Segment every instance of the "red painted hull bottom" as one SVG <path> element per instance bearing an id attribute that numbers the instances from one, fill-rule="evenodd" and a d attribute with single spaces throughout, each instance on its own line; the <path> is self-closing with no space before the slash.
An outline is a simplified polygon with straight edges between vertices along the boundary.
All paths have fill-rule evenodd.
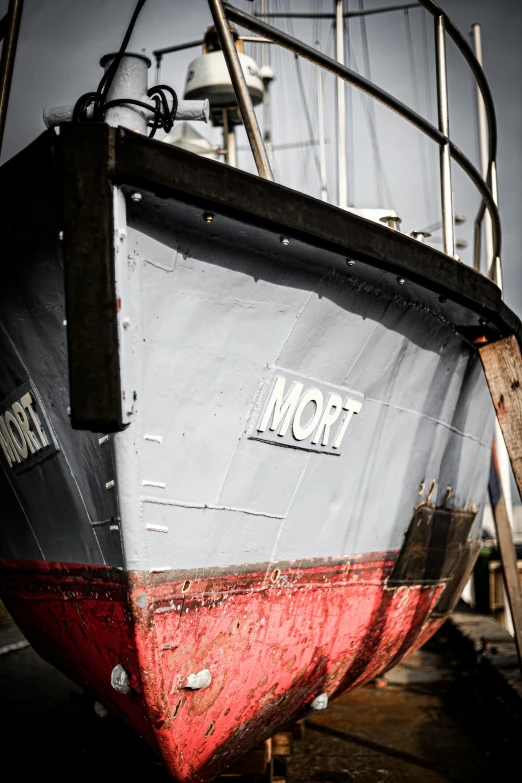
<path id="1" fill-rule="evenodd" d="M 428 638 L 443 620 L 429 617 L 443 589 L 443 584 L 388 588 L 384 585 L 398 555 L 390 553 L 333 562 L 325 561 L 281 565 L 276 572 L 252 566 L 240 574 L 237 569 L 214 569 L 209 575 L 124 573 L 118 569 L 38 562 L 0 561 L 0 590 L 13 617 L 39 653 L 93 693 L 108 708 L 129 722 L 162 757 L 175 779 L 189 783 L 207 783 L 250 748 L 303 715 L 312 699 L 325 691 L 330 699 L 375 677 Z M 130 674 L 130 695 L 119 694 L 111 687 L 111 671 L 119 663 Z M 184 687 L 188 674 L 210 669 L 213 682 L 205 689 L 191 691 Z"/>

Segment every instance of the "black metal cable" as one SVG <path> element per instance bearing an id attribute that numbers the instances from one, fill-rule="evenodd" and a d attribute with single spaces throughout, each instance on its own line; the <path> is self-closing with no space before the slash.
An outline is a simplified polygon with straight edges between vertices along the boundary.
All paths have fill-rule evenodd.
<path id="1" fill-rule="evenodd" d="M 178 105 L 177 93 L 168 85 L 156 85 L 147 91 L 147 95 L 153 99 L 153 104 L 148 104 L 140 100 L 129 98 L 115 99 L 107 102 L 106 99 L 116 73 L 124 56 L 136 22 L 146 0 L 138 0 L 137 4 L 119 50 L 102 77 L 96 91 L 84 94 L 76 102 L 73 112 L 73 122 L 79 122 L 91 119 L 95 121 L 102 121 L 107 110 L 116 106 L 123 106 L 134 105 L 147 110 L 151 115 L 146 124 L 151 128 L 149 138 L 153 137 L 159 128 L 164 129 L 167 133 L 172 129 Z M 172 99 L 172 105 L 170 109 L 165 92 L 169 92 Z M 92 114 L 90 119 L 88 115 L 88 109 L 92 104 Z"/>
<path id="2" fill-rule="evenodd" d="M 131 37 L 137 19 L 146 1 L 147 0 L 138 0 L 137 4 L 117 55 L 116 56 L 107 70 L 102 77 L 98 86 L 94 100 L 93 115 L 94 120 L 101 120 L 103 116 L 101 109 L 104 103 L 115 75 L 118 69 Z"/>
<path id="3" fill-rule="evenodd" d="M 127 106 L 132 105 L 140 107 L 148 111 L 151 116 L 146 122 L 151 131 L 147 137 L 153 138 L 158 129 L 162 128 L 167 134 L 172 129 L 178 106 L 178 99 L 174 90 L 167 85 L 156 85 L 147 92 L 148 96 L 153 98 L 154 104 L 152 105 L 139 100 L 130 98 L 114 99 L 103 104 L 100 111 L 102 118 L 108 109 L 118 106 Z M 94 116 L 88 117 L 88 109 L 94 100 L 95 93 L 86 93 L 76 102 L 73 112 L 73 122 L 80 122 L 94 119 Z M 167 98 L 164 91 L 168 91 L 172 97 L 172 105 L 169 109 Z"/>

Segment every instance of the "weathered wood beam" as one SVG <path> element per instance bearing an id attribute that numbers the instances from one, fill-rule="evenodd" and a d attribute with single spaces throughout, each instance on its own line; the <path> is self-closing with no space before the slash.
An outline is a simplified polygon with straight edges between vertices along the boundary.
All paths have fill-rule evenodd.
<path id="1" fill-rule="evenodd" d="M 113 188 L 109 177 L 113 164 L 115 130 L 102 123 L 72 123 L 62 125 L 58 139 L 61 156 L 61 173 L 63 212 L 63 242 L 68 341 L 71 424 L 75 428 L 107 433 L 123 430 L 119 351 L 118 346 L 116 290 L 114 264 L 114 233 Z"/>
<path id="2" fill-rule="evenodd" d="M 495 342 L 483 345 L 479 349 L 480 356 L 519 492 L 522 499 L 522 359 L 517 341 L 513 335 Z M 493 454 L 493 462 L 499 482 L 499 492 L 495 493 L 490 480 L 490 498 L 496 529 L 506 591 L 511 612 L 520 667 L 522 672 L 522 596 L 515 548 L 504 496 L 502 491 L 495 450 Z"/>
<path id="3" fill-rule="evenodd" d="M 522 499 L 522 359 L 516 338 L 511 336 L 484 345 L 479 348 L 480 355 L 493 401 L 509 455 L 512 467 L 519 492 Z"/>

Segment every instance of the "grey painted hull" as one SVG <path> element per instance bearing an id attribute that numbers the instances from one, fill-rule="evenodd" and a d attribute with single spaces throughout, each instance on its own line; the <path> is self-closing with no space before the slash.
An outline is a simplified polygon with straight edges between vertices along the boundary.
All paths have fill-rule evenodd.
<path id="1" fill-rule="evenodd" d="M 17 503 L 6 485 L 1 557 L 124 566 L 133 570 L 201 568 L 399 550 L 414 508 L 436 481 L 431 500 L 440 506 L 451 486 L 449 506 L 482 508 L 486 489 L 494 414 L 478 357 L 466 339 L 435 313 L 385 288 L 365 286 L 356 278 L 297 268 L 232 236 L 219 239 L 201 220 L 198 226 L 170 225 L 145 211 L 129 221 L 127 239 L 128 309 L 132 382 L 136 398 L 130 427 L 103 442 L 102 435 L 71 430 L 68 416 L 66 335 L 59 245 L 19 253 L 16 273 L 2 289 L 0 398 L 5 399 L 24 383 L 32 381 L 60 445 L 55 454 L 17 474 L 4 465 L 2 481 L 12 486 Z M 363 395 L 363 405 L 347 429 L 341 454 L 335 455 L 249 438 L 248 432 L 255 424 L 255 400 L 274 373 L 300 376 Z"/>

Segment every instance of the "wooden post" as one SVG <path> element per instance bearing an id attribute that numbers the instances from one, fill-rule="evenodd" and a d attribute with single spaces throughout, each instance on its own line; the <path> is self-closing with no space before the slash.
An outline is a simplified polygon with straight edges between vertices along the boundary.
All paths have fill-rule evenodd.
<path id="1" fill-rule="evenodd" d="M 272 740 L 269 739 L 249 751 L 229 767 L 217 780 L 224 783 L 244 783 L 272 783 L 273 777 Z"/>
<path id="2" fill-rule="evenodd" d="M 511 336 L 479 347 L 479 353 L 504 439 L 519 492 L 522 499 L 522 359 L 516 338 Z M 499 491 L 495 493 L 490 479 L 490 495 L 502 565 L 505 586 L 511 612 L 520 667 L 522 672 L 522 597 L 515 549 L 504 497 L 499 483 Z M 493 456 L 493 465 L 498 476 L 498 466 L 494 449 Z"/>
<path id="3" fill-rule="evenodd" d="M 516 338 L 511 336 L 492 343 L 486 344 L 480 347 L 479 351 L 488 384 L 509 455 L 512 467 L 519 492 L 522 499 L 522 359 Z"/>
<path id="4" fill-rule="evenodd" d="M 286 758 L 292 754 L 294 736 L 293 726 L 290 730 L 276 733 L 273 737 L 248 752 L 231 766 L 217 779 L 216 783 L 286 783 Z M 294 725 L 299 726 L 298 735 L 301 736 L 304 722 L 300 722 Z"/>

